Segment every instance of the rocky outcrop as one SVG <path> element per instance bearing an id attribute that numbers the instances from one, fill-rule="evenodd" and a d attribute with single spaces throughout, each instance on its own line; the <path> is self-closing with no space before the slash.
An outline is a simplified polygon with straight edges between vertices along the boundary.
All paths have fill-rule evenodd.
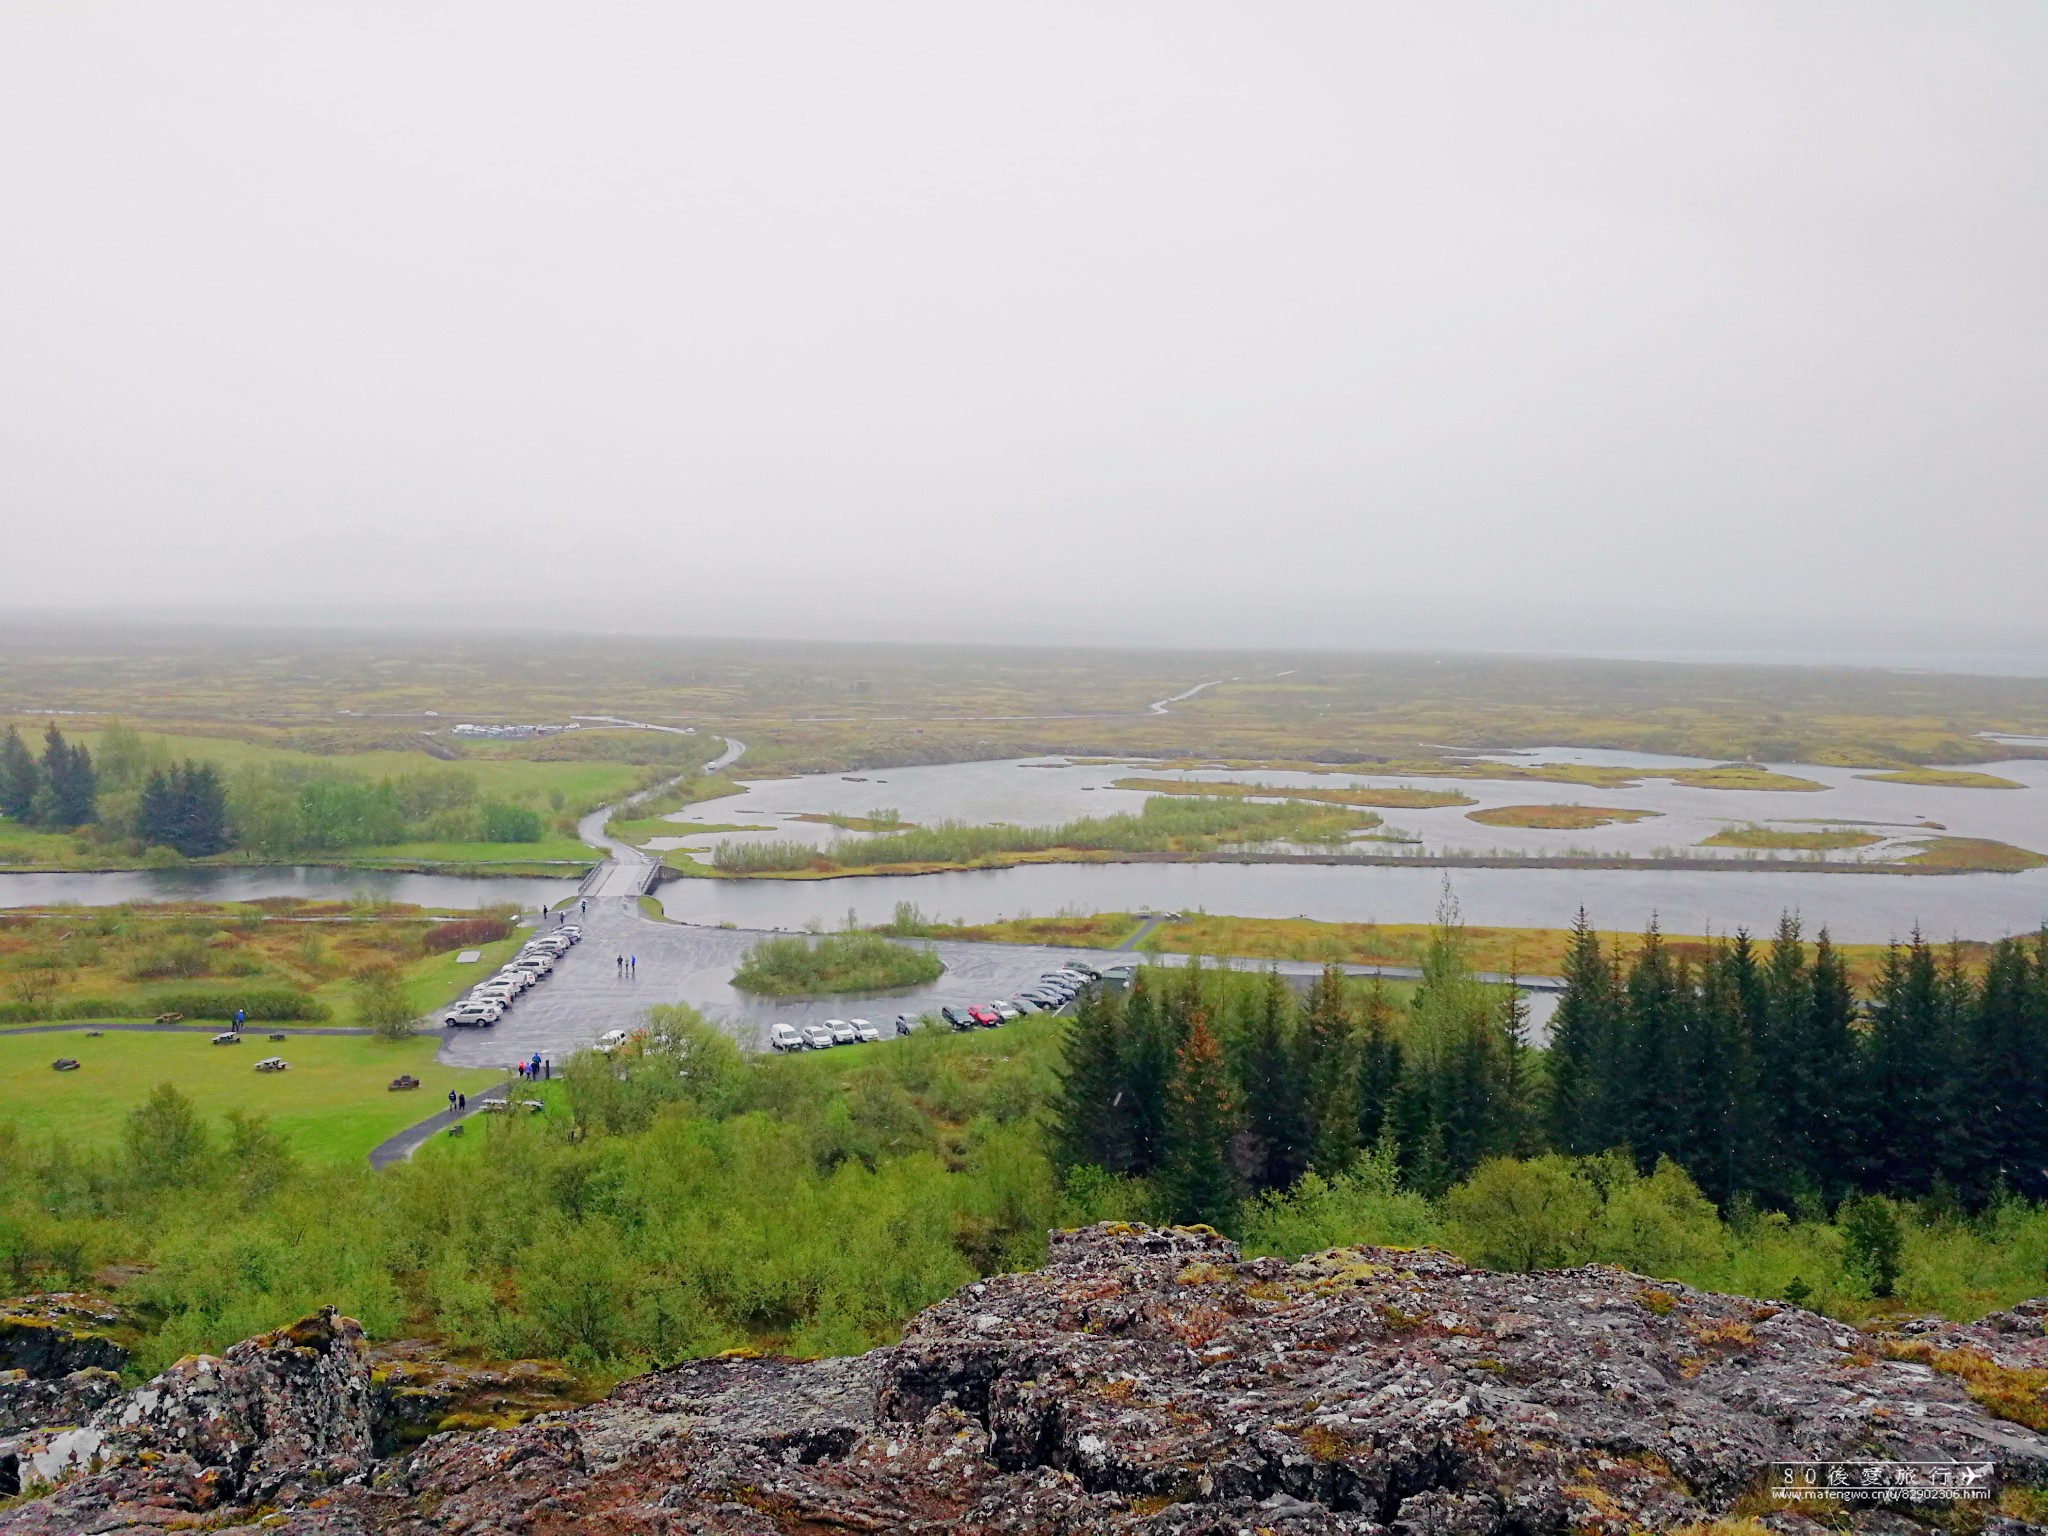
<path id="1" fill-rule="evenodd" d="M 54 1381 L 39 1380 L 20 1370 L 0 1372 L 0 1434 L 42 1427 L 80 1425 L 90 1419 L 96 1412 L 124 1392 L 120 1378 L 109 1371 L 86 1368 Z"/>
<path id="2" fill-rule="evenodd" d="M 104 1406 L 80 1427 L 25 1436 L 16 1443 L 16 1477 L 25 1492 L 50 1484 L 50 1495 L 0 1515 L 0 1531 L 46 1536 L 192 1525 L 194 1515 L 236 1506 L 305 1504 L 347 1479 L 368 1473 L 372 1461 L 368 1371 L 360 1326 L 329 1309 L 288 1328 L 245 1341 L 220 1356 L 189 1356 L 139 1389 Z"/>
<path id="3" fill-rule="evenodd" d="M 411 1340 L 382 1344 L 371 1351 L 371 1413 L 376 1449 L 383 1455 L 440 1431 L 512 1426 L 545 1411 L 569 1408 L 584 1400 L 573 1372 L 552 1361 L 525 1360 L 482 1366 L 460 1364 L 444 1359 L 425 1341 Z"/>
<path id="4" fill-rule="evenodd" d="M 271 1452 L 251 1453 L 248 1472 L 224 1473 L 216 1501 L 272 1502 L 266 1529 L 313 1534 L 555 1533 L 1153 1532 L 1178 1536 L 1672 1531 L 1759 1510 L 1771 1530 L 1819 1533 L 1809 1509 L 1772 1510 L 1760 1492 L 1774 1460 L 1995 1462 L 2009 1507 L 1972 1513 L 1973 1529 L 2025 1532 L 2023 1490 L 2048 1486 L 2048 1441 L 2022 1422 L 2042 1412 L 2041 1309 L 2021 1308 L 1963 1329 L 1928 1324 L 1876 1339 L 1822 1317 L 1595 1267 L 1527 1276 L 1474 1272 L 1436 1251 L 1337 1250 L 1298 1263 L 1242 1259 L 1230 1243 L 1204 1230 L 1103 1226 L 1055 1237 L 1046 1270 L 979 1282 L 914 1320 L 900 1344 L 856 1358 L 807 1363 L 745 1357 L 696 1362 L 629 1381 L 605 1401 L 509 1428 L 441 1434 L 360 1479 L 361 1432 L 296 1449 L 280 1477 Z M 0 1516 L 0 1532 L 149 1530 L 191 1521 L 182 1486 L 153 1473 L 159 1505 L 78 1502 L 101 1476 Z M 1932 1512 L 1837 1505 L 1828 1529 L 1929 1530 Z M 207 1433 L 164 1440 L 185 1467 L 233 1465 L 238 1437 Z M 324 1413 L 327 1394 L 308 1392 L 302 1413 Z"/>
<path id="5" fill-rule="evenodd" d="M 127 1363 L 128 1351 L 109 1334 L 122 1322 L 119 1311 L 99 1298 L 78 1293 L 50 1293 L 0 1302 L 0 1371 L 19 1370 L 39 1380 L 54 1380 L 86 1368 L 119 1372 Z"/>

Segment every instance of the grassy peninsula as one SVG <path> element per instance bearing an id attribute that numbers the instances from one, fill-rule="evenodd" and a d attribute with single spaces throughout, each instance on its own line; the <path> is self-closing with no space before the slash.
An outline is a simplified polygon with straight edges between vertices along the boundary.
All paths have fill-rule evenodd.
<path id="1" fill-rule="evenodd" d="M 852 872 L 925 872 L 942 869 L 999 867 L 1024 862 L 1083 862 L 1122 853 L 1199 853 L 1238 844 L 1283 843 L 1337 846 L 1381 824 L 1373 812 L 1289 800 L 1270 803 L 1239 797 L 1186 798 L 1161 794 L 1147 799 L 1140 811 L 1041 827 L 948 822 L 836 843 L 822 849 L 804 842 L 776 840 L 721 844 L 713 859 L 716 874 L 751 876 L 827 876 Z M 703 866 L 671 856 L 671 862 L 701 872 Z"/>
<path id="2" fill-rule="evenodd" d="M 1504 806 L 1469 812 L 1466 819 L 1491 826 L 1561 830 L 1585 830 L 1621 823 L 1630 823 L 1659 816 L 1656 811 L 1565 804 L 1551 805 Z"/>

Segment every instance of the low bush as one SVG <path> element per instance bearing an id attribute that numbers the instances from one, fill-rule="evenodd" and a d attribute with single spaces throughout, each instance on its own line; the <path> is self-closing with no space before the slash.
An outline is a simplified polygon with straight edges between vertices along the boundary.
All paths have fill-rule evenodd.
<path id="1" fill-rule="evenodd" d="M 435 924 L 420 936 L 421 953 L 432 954 L 477 947 L 502 940 L 512 932 L 512 924 L 507 920 L 495 918 L 478 918 Z"/>
<path id="2" fill-rule="evenodd" d="M 945 966 L 931 950 L 905 946 L 873 933 L 847 933 L 812 940 L 796 936 L 766 939 L 748 952 L 733 978 L 733 985 L 742 990 L 774 997 L 902 990 L 927 983 L 941 976 Z"/>
<path id="3" fill-rule="evenodd" d="M 256 987 L 231 990 L 165 989 L 145 994 L 144 1007 L 151 1014 L 175 1012 L 193 1019 L 230 1020 L 239 1008 L 254 1022 L 321 1022 L 331 1017 L 328 1006 L 310 995 L 278 987 Z"/>

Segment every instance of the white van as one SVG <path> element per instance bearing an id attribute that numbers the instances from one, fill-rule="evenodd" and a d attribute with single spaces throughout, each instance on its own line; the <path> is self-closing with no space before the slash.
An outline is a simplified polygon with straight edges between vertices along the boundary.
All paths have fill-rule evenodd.
<path id="1" fill-rule="evenodd" d="M 769 1031 L 769 1043 L 774 1050 L 786 1052 L 805 1049 L 804 1037 L 789 1023 L 775 1023 Z"/>

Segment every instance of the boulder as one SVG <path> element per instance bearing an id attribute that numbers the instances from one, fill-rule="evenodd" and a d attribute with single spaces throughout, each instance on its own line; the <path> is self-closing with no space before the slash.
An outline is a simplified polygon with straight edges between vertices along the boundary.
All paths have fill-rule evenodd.
<path id="1" fill-rule="evenodd" d="M 481 1367 L 443 1360 L 429 1343 L 416 1340 L 381 1345 L 371 1351 L 371 1415 L 376 1446 L 383 1453 L 417 1442 L 438 1431 L 512 1426 L 543 1411 L 567 1409 L 580 1402 L 575 1375 L 555 1361 L 524 1360 Z"/>
<path id="2" fill-rule="evenodd" d="M 0 1433 L 13 1433 L 33 1429 L 80 1425 L 124 1391 L 120 1378 L 108 1370 L 87 1367 L 55 1380 L 41 1380 L 19 1370 L 0 1372 Z"/>
<path id="3" fill-rule="evenodd" d="M 311 1504 L 348 1479 L 364 1477 L 372 1463 L 368 1371 L 361 1329 L 329 1308 L 285 1329 L 236 1344 L 222 1356 L 189 1356 L 135 1391 L 104 1405 L 82 1427 L 21 1437 L 16 1447 L 18 1481 L 27 1493 L 48 1485 L 48 1494 L 0 1514 L 0 1532 L 56 1536 L 95 1531 L 190 1528 L 198 1514 L 225 1528 L 238 1510 Z"/>
<path id="4" fill-rule="evenodd" d="M 80 1293 L 49 1293 L 0 1301 L 0 1371 L 19 1370 L 38 1380 L 56 1380 L 86 1368 L 119 1372 L 127 1363 L 128 1351 L 109 1334 L 122 1323 L 120 1311 L 100 1298 Z"/>

